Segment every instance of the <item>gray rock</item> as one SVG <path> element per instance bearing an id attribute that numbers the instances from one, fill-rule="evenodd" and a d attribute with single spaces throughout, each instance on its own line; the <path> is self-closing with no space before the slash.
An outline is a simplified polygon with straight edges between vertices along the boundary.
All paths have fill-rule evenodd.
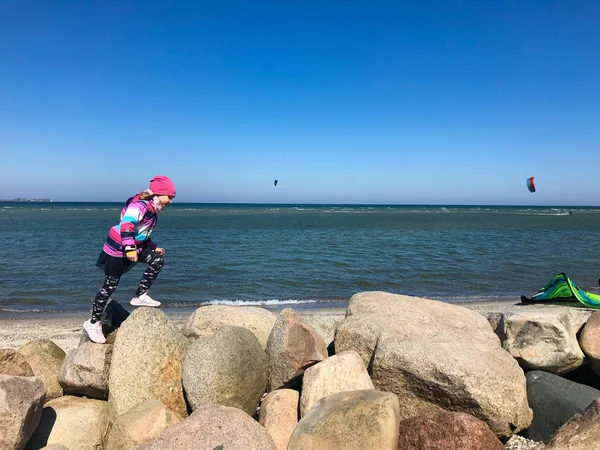
<path id="1" fill-rule="evenodd" d="M 584 359 L 584 355 L 580 348 L 576 335 L 583 324 L 583 317 L 578 313 L 567 310 L 548 311 L 544 310 L 537 310 L 491 315 L 487 318 L 502 342 L 502 347 L 514 357 L 524 369 L 531 370 L 537 369 L 558 374 L 563 374 L 573 370 L 582 365 Z"/>
<path id="2" fill-rule="evenodd" d="M 271 392 L 264 397 L 260 408 L 259 423 L 265 428 L 273 440 L 279 450 L 287 450 L 290 437 L 294 429 L 298 422 L 298 414 L 299 394 L 297 391 L 289 389 L 280 389 Z"/>
<path id="3" fill-rule="evenodd" d="M 188 416 L 181 380 L 183 359 L 187 342 L 180 330 L 175 327 L 166 315 L 160 310 L 146 307 L 142 307 L 135 310 L 117 331 L 109 374 L 109 401 L 112 414 L 119 415 L 124 413 L 134 406 L 148 400 L 157 399 L 174 412 L 183 417 Z"/>
<path id="4" fill-rule="evenodd" d="M 63 390 L 59 383 L 58 378 L 60 371 L 66 355 L 64 351 L 52 341 L 47 339 L 37 339 L 29 342 L 19 348 L 18 352 L 22 354 L 25 358 L 36 376 L 40 377 L 46 386 L 46 401 L 59 397 L 63 395 Z"/>
<path id="5" fill-rule="evenodd" d="M 574 416 L 564 425 L 558 430 L 544 448 L 546 450 L 586 450 L 595 449 L 600 447 L 600 399 L 596 399 L 583 411 Z"/>
<path id="6" fill-rule="evenodd" d="M 272 328 L 268 341 L 266 351 L 269 358 L 269 389 L 273 390 L 288 387 L 297 387 L 305 369 L 327 358 L 327 347 L 323 339 L 312 326 L 308 324 L 292 309 L 287 308 L 282 310 Z"/>
<path id="7" fill-rule="evenodd" d="M 307 369 L 303 378 L 302 391 L 300 399 L 300 416 L 304 417 L 313 406 L 316 403 L 321 399 L 331 395 L 346 391 L 357 391 L 361 390 L 374 389 L 372 382 L 361 358 L 355 351 L 346 351 L 337 354 Z"/>
<path id="8" fill-rule="evenodd" d="M 236 326 L 248 329 L 257 337 L 264 351 L 266 347 L 268 338 L 276 318 L 275 314 L 263 308 L 245 306 L 209 305 L 197 309 L 190 317 L 184 328 L 184 334 L 188 337 L 192 338 L 208 336 L 214 333 L 223 325 Z"/>
<path id="9" fill-rule="evenodd" d="M 136 446 L 133 450 L 189 450 L 193 449 L 220 450 L 278 450 L 266 430 L 253 419 L 238 408 L 227 407 L 219 405 L 204 405 L 192 413 L 187 419 L 163 432 L 153 442 Z"/>
<path id="10" fill-rule="evenodd" d="M 13 349 L 0 349 L 0 374 L 20 376 L 34 376 L 34 373 L 24 356 Z"/>
<path id="11" fill-rule="evenodd" d="M 343 320 L 345 316 L 345 309 L 335 310 L 298 310 L 297 313 L 303 320 L 314 328 L 324 340 L 327 346 L 330 346 L 333 342 L 335 335 L 335 331 L 339 325 Z"/>
<path id="12" fill-rule="evenodd" d="M 0 375 L 0 449 L 20 450 L 24 448 L 37 427 L 42 415 L 46 389 L 41 379 L 37 377 L 25 377 L 10 375 Z"/>
<path id="13" fill-rule="evenodd" d="M 582 350 L 589 360 L 592 370 L 598 375 L 600 375 L 600 311 L 595 311 L 589 318 L 583 328 L 580 337 L 579 342 Z"/>
<path id="14" fill-rule="evenodd" d="M 105 447 L 108 450 L 128 450 L 139 444 L 153 441 L 160 433 L 183 420 L 180 416 L 174 413 L 167 408 L 158 400 L 150 400 L 135 406 L 125 413 L 117 417 L 113 420 L 106 440 Z"/>
<path id="15" fill-rule="evenodd" d="M 533 416 L 527 404 L 526 384 L 523 372 L 514 358 L 500 346 L 500 340 L 493 332 L 485 317 L 463 307 L 436 301 L 382 292 L 364 292 L 352 296 L 345 318 L 336 331 L 335 344 L 336 352 L 353 349 L 360 355 L 370 374 L 375 388 L 396 394 L 399 400 L 401 420 L 423 413 L 443 409 L 471 414 L 487 423 L 496 435 L 507 437 L 528 426 Z"/>
<path id="16" fill-rule="evenodd" d="M 84 396 L 91 398 L 106 399 L 108 395 L 108 376 L 113 345 L 107 344 L 97 344 L 89 341 L 81 344 L 76 348 L 69 350 L 64 361 L 58 378 L 61 386 L 66 394 Z"/>
<path id="17" fill-rule="evenodd" d="M 46 403 L 39 425 L 26 447 L 27 450 L 36 450 L 48 445 L 61 444 L 72 450 L 102 449 L 102 439 L 108 425 L 108 403 L 105 401 L 68 396 L 63 396 Z"/>
<path id="18" fill-rule="evenodd" d="M 206 404 L 216 404 L 239 408 L 250 415 L 254 413 L 266 388 L 268 380 L 268 362 L 267 357 L 260 343 L 254 334 L 245 328 L 223 325 L 212 335 L 192 341 L 188 347 L 183 367 L 183 386 L 190 405 L 193 411 Z"/>
<path id="19" fill-rule="evenodd" d="M 542 371 L 531 371 L 526 374 L 528 401 L 534 413 L 534 417 L 530 427 L 522 434 L 527 438 L 536 441 L 546 441 L 563 425 L 576 414 L 584 410 L 600 395 L 600 391 L 590 387 L 570 381 L 556 375 Z"/>
<path id="20" fill-rule="evenodd" d="M 337 449 L 360 450 L 397 450 L 399 424 L 400 422 L 398 400 L 394 394 L 368 389 L 370 390 L 347 391 L 325 397 L 318 401 L 298 423 L 290 439 L 288 450 L 328 450 Z"/>

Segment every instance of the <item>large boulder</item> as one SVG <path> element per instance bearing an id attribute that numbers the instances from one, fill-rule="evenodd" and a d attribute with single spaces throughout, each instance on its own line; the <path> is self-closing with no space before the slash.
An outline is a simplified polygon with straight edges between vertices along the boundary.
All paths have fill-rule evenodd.
<path id="1" fill-rule="evenodd" d="M 525 437 L 535 441 L 547 441 L 555 432 L 575 415 L 589 406 L 596 398 L 600 397 L 600 391 L 588 386 L 570 381 L 562 377 L 543 371 L 531 371 L 526 374 L 528 399 L 534 415 L 532 423 L 524 433 Z"/>
<path id="2" fill-rule="evenodd" d="M 160 433 L 183 420 L 180 416 L 174 413 L 167 408 L 158 400 L 149 400 L 135 406 L 125 413 L 115 418 L 112 422 L 106 441 L 105 448 L 108 450 L 128 450 L 140 444 L 152 441 L 160 435 Z"/>
<path id="3" fill-rule="evenodd" d="M 188 337 L 192 338 L 206 336 L 213 334 L 223 325 L 236 326 L 248 329 L 257 337 L 264 351 L 266 347 L 271 329 L 276 319 L 275 314 L 263 308 L 256 307 L 219 305 L 209 305 L 197 309 L 190 317 L 184 328 L 184 334 Z"/>
<path id="4" fill-rule="evenodd" d="M 193 411 L 206 404 L 217 404 L 239 408 L 250 415 L 254 414 L 265 391 L 268 380 L 268 362 L 267 357 L 260 343 L 254 334 L 245 328 L 233 326 L 222 326 L 212 335 L 192 341 L 188 347 L 183 367 L 183 384 L 188 401 Z"/>
<path id="5" fill-rule="evenodd" d="M 599 448 L 600 440 L 600 399 L 596 399 L 584 410 L 573 417 L 557 431 L 544 448 L 544 450 L 590 450 Z"/>
<path id="6" fill-rule="evenodd" d="M 504 446 L 487 424 L 469 414 L 444 411 L 439 411 L 412 417 L 400 422 L 399 430 L 398 449 L 403 450 L 503 450 Z"/>
<path id="7" fill-rule="evenodd" d="M 398 400 L 394 394 L 371 390 L 348 391 L 328 396 L 319 400 L 301 420 L 297 425 L 290 439 L 288 450 L 327 450 L 336 449 L 359 450 L 397 450 L 399 415 Z"/>
<path id="8" fill-rule="evenodd" d="M 303 321 L 293 309 L 285 308 L 279 315 L 271 331 L 268 341 L 266 351 L 269 357 L 269 389 L 273 390 L 285 387 L 294 387 L 298 384 L 305 369 L 327 358 L 327 346 L 322 338 L 312 326 Z"/>
<path id="9" fill-rule="evenodd" d="M 137 404 L 153 399 L 159 400 L 174 412 L 183 417 L 188 415 L 181 382 L 183 359 L 187 343 L 186 339 L 163 312 L 157 309 L 141 307 L 135 310 L 118 330 L 115 341 L 109 375 L 109 400 L 112 414 L 121 415 Z"/>
<path id="10" fill-rule="evenodd" d="M 580 346 L 583 352 L 587 357 L 593 371 L 598 375 L 600 375 L 600 311 L 596 311 L 591 314 L 583 328 L 579 340 Z"/>
<path id="11" fill-rule="evenodd" d="M 358 354 L 354 351 L 346 351 L 337 354 L 320 363 L 313 366 L 307 369 L 303 378 L 302 391 L 300 399 L 300 416 L 303 418 L 313 405 L 321 399 L 330 395 L 346 391 L 355 391 L 375 388 L 374 387 L 363 362 Z"/>
<path id="12" fill-rule="evenodd" d="M 0 374 L 6 375 L 25 376 L 34 376 L 33 371 L 23 355 L 15 350 L 13 349 L 0 349 Z"/>
<path id="13" fill-rule="evenodd" d="M 0 375 L 0 449 L 15 450 L 23 449 L 37 427 L 42 415 L 46 389 L 41 379 L 37 377 L 25 377 L 10 375 Z"/>
<path id="14" fill-rule="evenodd" d="M 280 389 L 271 392 L 265 396 L 261 404 L 259 418 L 259 422 L 267 431 L 272 438 L 278 450 L 287 450 L 290 437 L 294 429 L 298 422 L 298 415 L 299 395 L 298 391 L 287 389 Z"/>
<path id="15" fill-rule="evenodd" d="M 108 376 L 110 364 L 110 358 L 112 355 L 112 345 L 102 344 L 98 344 L 88 341 L 81 344 L 76 348 L 68 351 L 59 375 L 59 382 L 66 394 L 85 396 L 91 398 L 106 399 L 108 395 Z"/>
<path id="16" fill-rule="evenodd" d="M 58 378 L 60 371 L 66 355 L 64 351 L 52 341 L 47 339 L 39 339 L 30 341 L 19 348 L 17 351 L 23 355 L 33 371 L 35 376 L 41 378 L 46 387 L 46 402 L 63 395 L 63 390 L 59 383 Z"/>
<path id="17" fill-rule="evenodd" d="M 583 324 L 583 317 L 578 313 L 561 309 L 556 311 L 552 310 L 543 310 L 503 313 L 490 315 L 488 319 L 494 330 L 501 340 L 502 347 L 514 357 L 525 370 L 541 370 L 558 374 L 563 374 L 575 369 L 583 363 L 584 357 L 578 342 L 577 333 Z"/>
<path id="18" fill-rule="evenodd" d="M 528 426 L 532 419 L 532 413 L 528 406 L 524 373 L 514 358 L 500 346 L 500 342 L 483 316 L 460 306 L 426 299 L 382 292 L 364 292 L 352 296 L 344 320 L 337 329 L 335 341 L 336 352 L 351 350 L 358 352 L 368 369 L 375 388 L 396 394 L 399 398 L 401 419 L 442 409 L 470 413 L 487 423 L 498 436 L 508 436 Z"/>
<path id="19" fill-rule="evenodd" d="M 149 443 L 136 446 L 134 450 L 188 450 L 192 449 L 221 450 L 278 450 L 266 430 L 248 415 L 239 409 L 220 405 L 204 405 L 199 408 L 183 421 L 160 434 L 158 438 Z"/>
<path id="20" fill-rule="evenodd" d="M 27 450 L 36 450 L 52 444 L 61 444 L 71 450 L 80 450 L 99 449 L 103 448 L 102 439 L 108 425 L 108 405 L 106 401 L 69 396 L 64 396 L 46 403 L 39 425 L 26 447 Z"/>

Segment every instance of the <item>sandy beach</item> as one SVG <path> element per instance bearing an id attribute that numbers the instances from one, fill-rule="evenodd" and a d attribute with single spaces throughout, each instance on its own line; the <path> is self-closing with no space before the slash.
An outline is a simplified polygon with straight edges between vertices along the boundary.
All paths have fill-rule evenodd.
<path id="1" fill-rule="evenodd" d="M 66 351 L 76 347 L 80 339 L 83 322 L 90 317 L 83 314 L 64 316 L 43 316 L 27 318 L 0 318 L 0 348 L 10 348 L 15 349 L 32 340 L 41 339 L 49 339 Z M 344 317 L 345 309 L 325 309 L 303 310 L 297 311 L 326 338 L 333 339 L 333 332 L 336 324 Z M 177 327 L 182 329 L 192 312 L 170 312 L 165 312 Z M 273 311 L 276 315 L 279 311 Z"/>
<path id="2" fill-rule="evenodd" d="M 27 318 L 0 318 L 0 348 L 12 348 L 16 349 L 29 341 L 37 339 L 49 339 L 66 351 L 77 347 L 80 338 L 83 322 L 89 318 L 86 314 L 61 316 L 38 316 Z M 555 305 L 525 305 L 516 300 L 463 303 L 459 304 L 483 315 L 495 312 L 500 312 L 564 308 L 579 311 L 583 314 L 589 314 L 592 310 L 581 308 L 574 302 L 573 306 Z M 332 341 L 335 327 L 343 318 L 345 314 L 345 308 L 331 308 L 329 309 L 314 309 L 297 311 L 303 318 L 320 332 L 326 340 Z M 177 312 L 167 311 L 166 313 L 177 327 L 182 329 L 192 312 Z M 273 311 L 276 315 L 279 311 Z"/>

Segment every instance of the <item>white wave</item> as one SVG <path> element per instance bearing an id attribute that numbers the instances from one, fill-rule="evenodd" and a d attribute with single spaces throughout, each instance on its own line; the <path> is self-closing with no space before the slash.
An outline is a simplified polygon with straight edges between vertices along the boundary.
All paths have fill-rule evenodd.
<path id="1" fill-rule="evenodd" d="M 357 210 L 343 209 L 339 209 L 341 210 L 336 210 L 322 211 L 326 213 L 341 214 L 370 214 L 373 212 L 366 210 Z"/>
<path id="2" fill-rule="evenodd" d="M 29 309 L 9 308 L 0 308 L 0 312 L 22 313 L 43 312 L 49 312 L 52 310 L 38 309 Z"/>
<path id="3" fill-rule="evenodd" d="M 261 300 L 252 301 L 248 300 L 215 300 L 217 299 L 204 302 L 202 304 L 217 305 L 242 306 L 272 306 L 294 304 L 298 304 L 317 303 L 317 300 L 312 299 L 310 300 L 294 300 L 296 299 L 281 300 L 277 299 Z"/>

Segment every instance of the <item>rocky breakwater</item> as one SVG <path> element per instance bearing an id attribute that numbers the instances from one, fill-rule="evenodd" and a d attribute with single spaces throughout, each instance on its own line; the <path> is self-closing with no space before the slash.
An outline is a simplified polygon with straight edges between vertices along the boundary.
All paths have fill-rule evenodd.
<path id="1" fill-rule="evenodd" d="M 352 297 L 344 320 L 338 328 L 335 339 L 335 351 L 353 350 L 359 353 L 370 372 L 373 383 L 377 389 L 396 394 L 401 404 L 401 418 L 407 419 L 420 414 L 446 410 L 471 414 L 483 421 L 499 436 L 507 437 L 527 427 L 532 419 L 532 413 L 528 405 L 525 375 L 515 359 L 501 347 L 500 342 L 486 319 L 479 314 L 459 306 L 411 297 L 380 292 L 366 292 Z"/>
<path id="2" fill-rule="evenodd" d="M 160 309 L 138 308 L 111 332 L 105 345 L 93 344 L 83 335 L 79 347 L 65 355 L 48 342 L 27 344 L 24 353 L 0 349 L 0 449 L 37 449 L 46 448 L 110 450 L 193 449 L 328 450 L 332 449 L 483 450 L 529 448 L 587 450 L 596 445 L 600 419 L 596 388 L 573 381 L 600 380 L 593 370 L 599 358 L 594 339 L 600 322 L 597 316 L 566 314 L 564 309 L 516 318 L 517 307 L 505 312 L 478 313 L 461 306 L 383 292 L 366 292 L 353 295 L 345 312 L 327 322 L 286 308 L 278 314 L 256 308 L 200 307 L 180 330 Z M 554 417 L 536 431 L 535 421 L 546 413 Z M 563 357 L 548 348 L 563 348 Z M 522 437 L 535 436 L 536 443 Z"/>

